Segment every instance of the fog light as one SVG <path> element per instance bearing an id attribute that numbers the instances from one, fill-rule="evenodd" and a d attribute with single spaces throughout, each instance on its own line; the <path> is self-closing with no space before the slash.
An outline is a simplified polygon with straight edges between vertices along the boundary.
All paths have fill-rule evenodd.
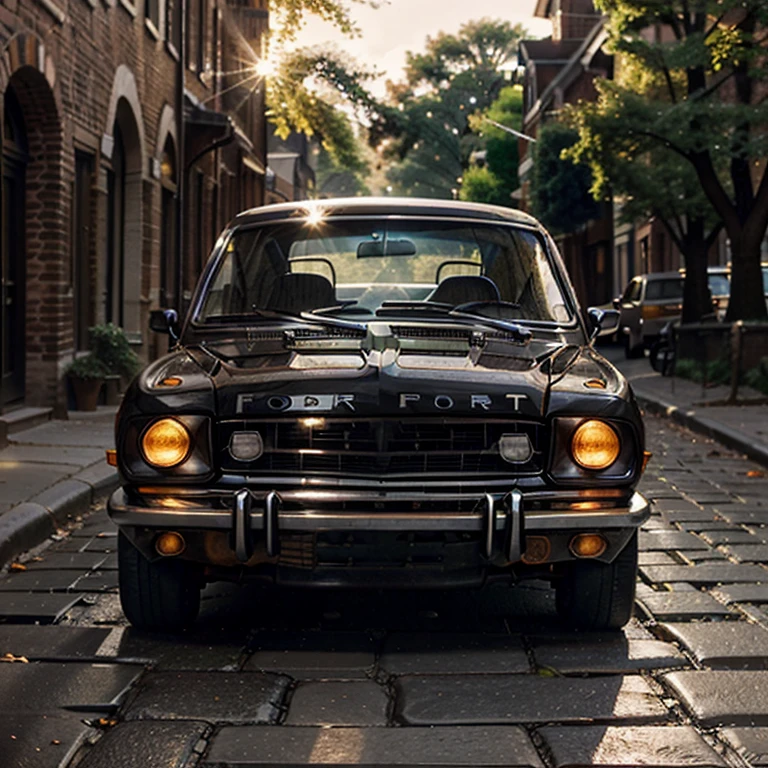
<path id="1" fill-rule="evenodd" d="M 159 535 L 155 543 L 156 551 L 163 557 L 179 555 L 185 550 L 185 542 L 182 536 L 176 532 L 165 532 Z"/>
<path id="2" fill-rule="evenodd" d="M 238 432 L 233 434 L 230 440 L 229 450 L 231 455 L 238 461 L 253 461 L 259 458 L 263 453 L 264 447 L 262 438 L 259 432 Z"/>
<path id="3" fill-rule="evenodd" d="M 530 459 L 533 453 L 533 449 L 529 438 L 527 434 L 503 434 L 499 441 L 499 452 L 502 458 L 509 463 L 525 463 Z"/>
<path id="4" fill-rule="evenodd" d="M 574 536 L 569 545 L 570 550 L 577 558 L 593 558 L 601 556 L 606 550 L 608 545 L 606 540 L 601 534 L 593 534 L 585 533 Z"/>

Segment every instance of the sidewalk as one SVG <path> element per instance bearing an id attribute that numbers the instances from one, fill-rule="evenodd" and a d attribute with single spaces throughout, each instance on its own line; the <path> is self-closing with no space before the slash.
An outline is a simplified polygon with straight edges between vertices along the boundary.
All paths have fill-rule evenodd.
<path id="1" fill-rule="evenodd" d="M 118 485 L 117 471 L 106 463 L 104 449 L 114 447 L 113 429 L 116 407 L 100 407 L 95 413 L 72 412 L 68 421 L 49 421 L 8 436 L 8 446 L 0 451 L 0 568 L 20 553 L 41 543 L 56 530 L 86 511 L 97 498 L 106 494 Z"/>
<path id="2" fill-rule="evenodd" d="M 634 360 L 624 360 L 622 354 L 611 348 L 601 350 L 629 379 L 640 405 L 645 411 L 668 417 L 691 430 L 715 439 L 727 447 L 737 451 L 768 467 L 768 405 L 708 405 L 712 403 L 724 402 L 730 393 L 729 387 L 723 386 L 702 388 L 701 384 L 678 378 L 664 377 L 653 371 L 647 358 Z M 739 394 L 741 398 L 759 398 L 762 394 L 747 387 L 740 387 Z"/>

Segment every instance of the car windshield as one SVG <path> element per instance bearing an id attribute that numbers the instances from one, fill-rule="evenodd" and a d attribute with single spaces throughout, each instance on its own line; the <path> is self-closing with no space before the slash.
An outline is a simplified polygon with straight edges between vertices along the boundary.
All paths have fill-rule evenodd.
<path id="1" fill-rule="evenodd" d="M 708 285 L 712 296 L 730 296 L 730 282 L 726 274 L 718 273 L 708 275 Z"/>
<path id="2" fill-rule="evenodd" d="M 249 316 L 274 319 L 279 315 L 315 314 L 319 316 L 340 316 L 362 322 L 381 317 L 417 314 L 430 317 L 454 310 L 503 320 L 566 323 L 574 316 L 549 260 L 543 240 L 533 231 L 508 225 L 422 220 L 357 219 L 350 220 L 300 221 L 237 229 L 226 245 L 194 319 L 201 323 L 236 322 Z"/>
<path id="3" fill-rule="evenodd" d="M 673 278 L 669 279 L 665 279 L 649 280 L 646 288 L 646 300 L 657 300 L 674 299 L 681 300 L 683 295 L 683 278 Z"/>

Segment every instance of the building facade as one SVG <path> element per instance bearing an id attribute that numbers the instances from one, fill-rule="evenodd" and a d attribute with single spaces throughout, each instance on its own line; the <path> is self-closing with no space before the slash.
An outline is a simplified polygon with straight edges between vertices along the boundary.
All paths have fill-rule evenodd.
<path id="1" fill-rule="evenodd" d="M 552 35 L 544 39 L 522 41 L 520 45 L 520 64 L 524 68 L 523 119 L 523 133 L 535 139 L 543 125 L 557 117 L 564 104 L 596 98 L 595 78 L 612 76 L 612 58 L 601 49 L 606 39 L 602 15 L 595 9 L 592 0 L 538 0 L 535 10 L 536 17 L 551 19 Z M 612 256 L 613 220 L 610 206 L 605 205 L 597 218 L 584 224 L 581 231 L 566 234 L 556 238 L 580 301 L 586 305 L 606 303 L 613 291 Z M 521 140 L 519 146 L 520 158 L 519 175 L 521 183 L 520 195 L 521 207 L 526 211 L 529 207 L 531 174 L 533 165 L 531 141 Z"/>
<path id="2" fill-rule="evenodd" d="M 2 204 L 0 346 L 0 412 L 24 405 L 52 407 L 58 417 L 66 414 L 68 399 L 64 367 L 88 347 L 88 327 L 110 321 L 123 326 L 139 356 L 146 361 L 160 352 L 164 342 L 148 332 L 149 311 L 162 306 L 182 309 L 221 226 L 239 209 L 263 204 L 266 167 L 266 138 L 263 82 L 256 73 L 268 19 L 264 0 L 7 0 L 0 7 L 0 92 L 2 96 Z"/>

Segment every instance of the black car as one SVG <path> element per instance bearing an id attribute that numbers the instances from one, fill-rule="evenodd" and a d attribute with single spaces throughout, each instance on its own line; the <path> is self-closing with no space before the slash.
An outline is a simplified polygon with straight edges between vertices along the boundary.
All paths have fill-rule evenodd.
<path id="1" fill-rule="evenodd" d="M 628 382 L 592 346 L 595 335 L 616 332 L 618 312 L 594 310 L 582 314 L 552 239 L 532 217 L 510 209 L 454 202 L 364 198 L 270 206 L 243 213 L 224 231 L 201 278 L 181 328 L 172 310 L 153 313 L 151 327 L 171 334 L 173 351 L 144 370 L 127 390 L 116 424 L 117 459 L 123 485 L 109 500 L 109 513 L 119 528 L 119 579 L 123 609 L 135 627 L 177 630 L 195 621 L 202 587 L 213 580 L 261 580 L 279 585 L 413 588 L 478 586 L 493 580 L 548 579 L 555 587 L 559 613 L 572 625 L 617 629 L 631 617 L 637 564 L 637 529 L 648 516 L 648 504 L 635 490 L 645 463 L 643 425 Z"/>

